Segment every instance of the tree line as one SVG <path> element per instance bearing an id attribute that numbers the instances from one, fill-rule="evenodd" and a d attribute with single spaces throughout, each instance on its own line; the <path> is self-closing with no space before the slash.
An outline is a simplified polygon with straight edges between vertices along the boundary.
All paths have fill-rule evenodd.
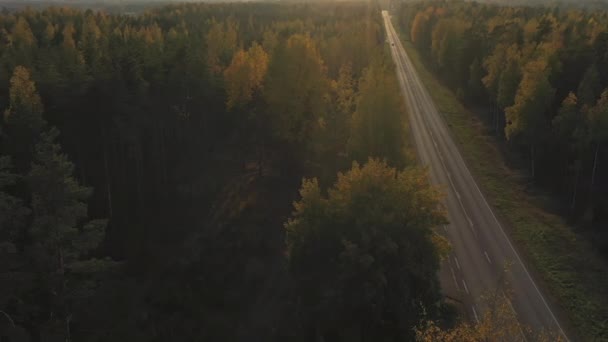
<path id="1" fill-rule="evenodd" d="M 562 199 L 564 213 L 574 221 L 593 228 L 600 249 L 606 252 L 606 232 L 600 228 L 605 225 L 608 202 L 608 180 L 605 176 L 605 166 L 608 161 L 608 151 L 605 147 L 608 137 L 608 71 L 607 67 L 608 17 L 605 11 L 592 11 L 554 7 L 506 7 L 475 3 L 453 2 L 404 4 L 399 10 L 400 24 L 413 44 L 428 58 L 429 65 L 450 88 L 472 108 L 479 108 L 490 132 L 505 142 L 510 156 L 517 157 L 534 182 Z"/>
<path id="2" fill-rule="evenodd" d="M 0 14 L 0 107 L 4 113 L 0 126 L 0 336 L 17 340 L 154 341 L 212 339 L 226 340 L 397 339 L 414 337 L 413 327 L 422 317 L 439 318 L 442 303 L 436 278 L 442 243 L 430 228 L 445 219 L 438 203 L 439 193 L 428 186 L 424 172 L 413 168 L 407 141 L 403 100 L 386 45 L 379 9 L 375 3 L 285 4 L 180 4 L 151 9 L 137 16 L 60 7 Z"/>

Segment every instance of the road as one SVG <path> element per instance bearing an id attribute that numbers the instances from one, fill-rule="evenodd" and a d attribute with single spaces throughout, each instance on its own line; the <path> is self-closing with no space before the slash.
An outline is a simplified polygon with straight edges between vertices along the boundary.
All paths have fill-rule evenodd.
<path id="1" fill-rule="evenodd" d="M 407 104 L 411 131 L 420 163 L 429 168 L 431 183 L 441 187 L 446 195 L 444 202 L 450 224 L 440 228 L 452 245 L 452 252 L 447 261 L 443 263 L 440 276 L 444 292 L 456 297 L 462 303 L 469 319 L 477 321 L 488 308 L 488 301 L 480 298 L 491 293 L 509 293 L 511 307 L 520 323 L 536 332 L 543 330 L 557 333 L 567 340 L 563 330 L 546 300 L 531 276 L 487 202 L 467 167 L 448 129 L 405 51 L 393 26 L 387 11 L 382 12 L 393 59 L 395 63 L 401 88 Z M 521 329 L 520 340 L 526 340 L 532 334 Z"/>

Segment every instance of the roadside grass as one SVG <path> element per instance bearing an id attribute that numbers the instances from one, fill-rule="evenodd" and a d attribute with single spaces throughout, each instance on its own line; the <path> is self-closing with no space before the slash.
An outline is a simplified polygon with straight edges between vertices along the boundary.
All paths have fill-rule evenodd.
<path id="1" fill-rule="evenodd" d="M 486 135 L 487 130 L 479 118 L 465 108 L 452 91 L 439 82 L 425 66 L 419 53 L 410 42 L 402 38 L 403 44 L 422 81 L 428 90 L 438 109 L 447 122 L 467 164 L 488 200 L 501 220 L 506 224 L 512 238 L 534 272 L 540 275 L 542 279 L 538 279 L 544 287 L 548 289 L 553 303 L 558 303 L 570 321 L 564 326 L 573 341 L 608 341 L 608 266 L 595 251 L 589 242 L 574 232 L 561 217 L 543 210 L 542 199 L 526 193 L 521 174 L 511 169 L 505 164 L 504 157 L 493 138 Z"/>

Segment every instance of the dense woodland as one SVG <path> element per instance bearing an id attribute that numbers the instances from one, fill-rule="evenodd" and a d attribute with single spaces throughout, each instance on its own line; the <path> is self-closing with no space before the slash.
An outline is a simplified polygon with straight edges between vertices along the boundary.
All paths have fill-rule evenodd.
<path id="1" fill-rule="evenodd" d="M 386 45 L 379 8 L 372 3 L 295 4 L 222 4 L 183 4 L 153 9 L 136 16 L 55 7 L 0 14 L 0 153 L 0 337 L 18 341 L 186 341 L 201 340 L 242 341 L 301 340 L 390 341 L 414 338 L 414 327 L 422 318 L 438 318 L 443 309 L 436 273 L 445 243 L 430 228 L 446 219 L 438 203 L 439 193 L 427 185 L 425 173 L 412 167 L 407 141 L 404 107 Z"/>
<path id="2" fill-rule="evenodd" d="M 587 229 L 601 251 L 608 256 L 608 231 L 604 228 L 608 222 L 608 101 L 608 12 L 540 7 L 507 7 L 459 2 L 405 4 L 400 9 L 400 25 L 407 32 L 412 42 L 428 59 L 428 64 L 457 95 L 485 119 L 489 132 L 503 141 L 512 162 L 524 170 L 536 184 L 561 199 L 561 212 L 573 222 Z"/>

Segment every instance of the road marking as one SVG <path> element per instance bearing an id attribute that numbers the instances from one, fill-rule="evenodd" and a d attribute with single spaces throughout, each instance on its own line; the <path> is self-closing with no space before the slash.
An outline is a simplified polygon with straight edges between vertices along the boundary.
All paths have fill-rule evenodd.
<path id="1" fill-rule="evenodd" d="M 476 311 L 474 306 L 471 306 L 476 322 L 479 324 L 479 322 L 480 322 Z"/>
<path id="2" fill-rule="evenodd" d="M 487 251 L 484 250 L 484 254 L 487 260 L 491 265 L 492 263 L 487 252 Z"/>
<path id="3" fill-rule="evenodd" d="M 461 199 L 460 193 L 456 190 L 455 191 L 456 195 L 459 200 Z"/>
<path id="4" fill-rule="evenodd" d="M 469 226 L 475 237 L 476 238 L 478 237 L 476 229 L 475 229 L 472 221 L 468 215 L 462 203 L 459 199 L 459 201 L 463 210 L 463 212 L 469 224 Z"/>
<path id="5" fill-rule="evenodd" d="M 457 291 L 460 291 L 460 288 L 456 279 L 454 271 L 452 267 L 450 267 L 451 272 L 453 280 L 457 289 Z"/>
<path id="6" fill-rule="evenodd" d="M 462 279 L 462 282 L 464 286 L 465 290 L 467 294 L 470 294 L 468 288 L 464 279 Z"/>
<path id="7" fill-rule="evenodd" d="M 416 72 L 398 37 L 394 28 L 389 18 L 388 12 L 386 12 L 385 21 L 385 27 L 390 34 L 397 38 L 395 48 L 395 54 L 393 57 L 397 59 L 395 64 L 405 73 L 405 65 L 408 69 L 407 73 L 409 86 L 403 85 L 403 87 L 412 92 L 412 87 L 417 86 L 422 97 L 429 97 L 428 91 L 425 87 L 420 85 L 420 81 Z M 564 338 L 569 341 L 553 312 L 531 276 L 528 270 L 515 249 L 506 233 L 490 207 L 485 197 L 479 188 L 476 181 L 473 179 L 471 174 L 459 151 L 456 151 L 457 157 L 466 170 L 468 175 L 472 180 L 477 190 L 501 231 L 511 249 L 520 263 L 528 279 L 532 284 L 537 293 L 559 329 Z M 431 106 L 436 112 L 436 108 L 431 100 L 429 100 Z M 407 97 L 414 95 L 406 93 Z M 445 121 L 441 122 L 445 127 Z M 409 79 L 416 78 L 416 80 Z M 428 131 L 432 134 L 431 130 Z M 416 83 L 415 85 L 411 83 Z"/>
<path id="8" fill-rule="evenodd" d="M 456 263 L 458 270 L 461 270 L 458 260 L 456 256 L 454 256 L 454 259 Z"/>
<path id="9" fill-rule="evenodd" d="M 447 234 L 448 230 L 446 226 L 447 225 L 443 225 L 444 230 Z"/>

